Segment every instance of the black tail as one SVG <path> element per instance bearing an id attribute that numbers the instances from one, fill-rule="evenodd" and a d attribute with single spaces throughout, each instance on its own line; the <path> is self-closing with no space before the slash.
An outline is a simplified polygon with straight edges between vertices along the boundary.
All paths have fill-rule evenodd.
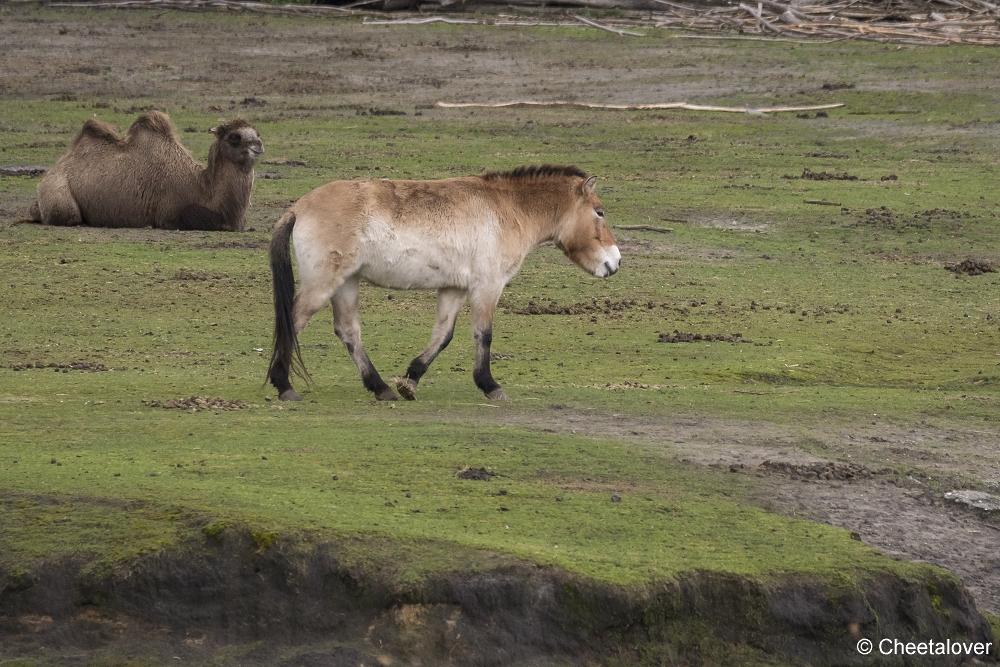
<path id="1" fill-rule="evenodd" d="M 269 251 L 274 293 L 275 324 L 270 363 L 267 379 L 282 393 L 292 388 L 288 377 L 290 370 L 308 382 L 310 378 L 305 368 L 296 334 L 293 313 L 295 290 L 294 277 L 289 246 L 291 236 L 296 219 L 294 213 L 290 211 L 279 220 L 274 229 Z"/>

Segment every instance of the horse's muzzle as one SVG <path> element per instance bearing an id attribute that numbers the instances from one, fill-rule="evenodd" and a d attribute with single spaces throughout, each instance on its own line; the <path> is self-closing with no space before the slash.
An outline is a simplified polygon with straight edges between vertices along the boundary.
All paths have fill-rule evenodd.
<path id="1" fill-rule="evenodd" d="M 608 277 L 618 272 L 621 264 L 621 255 L 617 245 L 606 248 L 604 252 L 607 259 L 602 263 L 594 273 L 598 277 Z"/>

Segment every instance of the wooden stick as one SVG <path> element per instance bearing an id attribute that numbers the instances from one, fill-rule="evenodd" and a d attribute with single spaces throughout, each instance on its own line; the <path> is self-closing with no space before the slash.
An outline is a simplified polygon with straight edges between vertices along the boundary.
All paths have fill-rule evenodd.
<path id="1" fill-rule="evenodd" d="M 623 30 L 616 29 L 577 15 L 570 15 L 575 19 L 585 24 L 623 36 L 628 35 L 630 36 L 645 37 L 645 34 Z"/>
<path id="2" fill-rule="evenodd" d="M 832 202 L 825 200 L 818 200 L 808 199 L 803 202 L 807 204 L 823 205 L 836 206 L 841 206 L 841 202 Z"/>
<path id="3" fill-rule="evenodd" d="M 451 24 L 479 24 L 478 20 L 470 20 L 452 19 L 441 17 L 425 17 L 427 18 L 411 19 L 385 20 L 368 20 L 366 17 L 363 21 L 363 25 L 413 25 L 440 22 Z"/>
<path id="4" fill-rule="evenodd" d="M 669 233 L 675 230 L 672 228 L 665 228 L 648 225 L 615 225 L 614 228 L 624 230 L 636 230 L 649 231 L 661 233 Z"/>
<path id="5" fill-rule="evenodd" d="M 668 0 L 653 0 L 654 2 L 690 12 L 695 12 L 699 11 L 696 8 L 667 1 Z"/>
<path id="6" fill-rule="evenodd" d="M 606 105 L 577 102 L 557 101 L 546 102 L 530 101 L 520 101 L 496 103 L 452 103 L 439 101 L 434 105 L 440 108 L 497 108 L 520 107 L 571 107 L 591 109 L 622 110 L 655 110 L 678 109 L 696 111 L 743 113 L 753 112 L 762 113 L 797 112 L 821 110 L 843 107 L 845 103 L 792 107 L 779 107 L 756 109 L 741 107 L 726 107 L 690 104 L 685 102 L 673 103 L 631 105 Z"/>
<path id="7" fill-rule="evenodd" d="M 740 3 L 739 7 L 755 16 L 760 23 L 775 32 L 781 35 L 782 30 L 778 28 L 765 19 L 764 19 L 761 11 L 744 3 Z"/>

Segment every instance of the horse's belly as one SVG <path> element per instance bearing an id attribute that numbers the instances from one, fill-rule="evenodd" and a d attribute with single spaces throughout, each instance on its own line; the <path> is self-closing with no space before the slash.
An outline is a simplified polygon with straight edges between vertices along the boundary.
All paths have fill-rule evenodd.
<path id="1" fill-rule="evenodd" d="M 459 287 L 467 290 L 469 283 L 468 272 L 459 270 L 442 262 L 437 262 L 423 258 L 402 256 L 394 258 L 385 258 L 379 261 L 365 263 L 359 272 L 367 281 L 382 287 L 396 289 L 437 289 L 445 287 Z"/>

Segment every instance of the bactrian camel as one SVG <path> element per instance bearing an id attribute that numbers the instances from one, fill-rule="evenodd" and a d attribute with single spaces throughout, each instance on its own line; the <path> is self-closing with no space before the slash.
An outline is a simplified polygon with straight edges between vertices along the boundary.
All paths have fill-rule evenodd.
<path id="1" fill-rule="evenodd" d="M 165 113 L 154 111 L 141 115 L 129 128 L 124 138 L 120 138 L 112 126 L 95 119 L 88 120 L 62 157 L 40 182 L 30 213 L 33 220 L 50 225 L 87 225 L 97 227 L 151 227 L 163 229 L 240 231 L 244 229 L 253 180 L 253 166 L 264 150 L 260 137 L 247 120 L 238 118 L 210 130 L 217 137 L 209 151 L 207 166 L 203 167 L 179 141 L 174 125 Z"/>

